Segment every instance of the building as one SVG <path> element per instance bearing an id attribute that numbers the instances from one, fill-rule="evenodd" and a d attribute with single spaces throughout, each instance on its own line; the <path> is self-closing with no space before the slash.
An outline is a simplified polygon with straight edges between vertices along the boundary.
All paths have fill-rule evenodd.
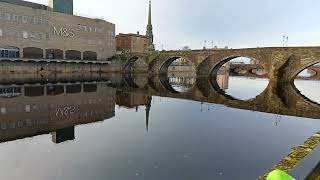
<path id="1" fill-rule="evenodd" d="M 149 6 L 148 23 L 147 28 L 146 35 L 140 35 L 138 31 L 137 34 L 130 33 L 128 34 L 124 34 L 120 33 L 120 34 L 116 36 L 116 46 L 117 54 L 128 53 L 144 53 L 148 51 L 154 51 L 155 47 L 153 41 L 153 32 L 151 8 L 151 1 L 149 1 Z"/>
<path id="2" fill-rule="evenodd" d="M 49 0 L 49 7 L 51 7 L 54 12 L 58 12 L 67 14 L 72 15 L 73 15 L 73 0 Z"/>
<path id="3" fill-rule="evenodd" d="M 147 37 L 143 35 L 140 35 L 138 31 L 137 34 L 124 34 L 120 33 L 120 34 L 116 36 L 116 46 L 117 54 L 128 53 L 142 53 L 146 52 L 147 48 Z"/>
<path id="4" fill-rule="evenodd" d="M 41 59 L 56 59 L 79 60 L 106 60 L 110 57 L 114 56 L 116 52 L 115 41 L 115 25 L 102 19 L 94 19 L 70 15 L 70 8 L 66 9 L 59 9 L 61 1 L 55 0 L 53 2 L 58 4 L 56 10 L 46 6 L 34 3 L 31 3 L 19 0 L 0 0 L 0 58 L 18 58 Z M 73 1 L 62 1 L 67 4 Z"/>

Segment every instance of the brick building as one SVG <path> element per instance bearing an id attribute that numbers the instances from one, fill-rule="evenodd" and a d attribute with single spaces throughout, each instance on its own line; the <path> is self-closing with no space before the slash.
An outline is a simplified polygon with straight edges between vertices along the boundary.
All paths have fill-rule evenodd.
<path id="1" fill-rule="evenodd" d="M 136 34 L 124 34 L 120 33 L 120 34 L 116 36 L 116 50 L 118 54 L 125 53 L 142 53 L 146 52 L 147 48 L 147 37 L 143 35 L 140 35 L 139 32 Z"/>

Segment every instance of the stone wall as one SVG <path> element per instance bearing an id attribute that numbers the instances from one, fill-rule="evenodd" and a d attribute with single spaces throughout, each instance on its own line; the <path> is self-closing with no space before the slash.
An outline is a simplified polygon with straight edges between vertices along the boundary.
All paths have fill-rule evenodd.
<path id="1" fill-rule="evenodd" d="M 30 73 L 39 73 L 43 74 L 48 73 L 86 73 L 90 72 L 103 73 L 114 72 L 115 70 L 113 66 L 109 64 L 95 63 L 86 63 L 64 62 L 47 62 L 43 61 L 43 62 L 21 61 L 0 61 L 0 74 L 21 73 L 29 74 Z"/>

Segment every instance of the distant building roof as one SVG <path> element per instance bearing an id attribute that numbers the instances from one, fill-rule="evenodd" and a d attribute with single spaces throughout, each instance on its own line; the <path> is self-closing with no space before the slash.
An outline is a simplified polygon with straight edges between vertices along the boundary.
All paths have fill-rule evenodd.
<path id="1" fill-rule="evenodd" d="M 41 4 L 29 2 L 20 0 L 0 0 L 0 2 L 8 3 L 16 5 L 28 7 L 36 9 L 47 10 L 48 10 L 48 6 Z"/>
<path id="2" fill-rule="evenodd" d="M 122 33 L 118 33 L 120 34 L 116 36 L 119 37 L 128 37 L 126 36 L 137 37 L 146 38 L 146 36 L 144 35 L 130 33 L 126 34 Z"/>

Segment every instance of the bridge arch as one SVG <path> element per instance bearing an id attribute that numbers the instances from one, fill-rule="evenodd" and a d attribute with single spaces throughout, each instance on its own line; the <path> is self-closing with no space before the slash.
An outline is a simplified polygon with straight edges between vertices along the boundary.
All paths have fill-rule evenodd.
<path id="1" fill-rule="evenodd" d="M 123 68 L 123 72 L 126 73 L 131 73 L 132 71 L 132 70 L 134 63 L 140 58 L 137 56 L 132 56 L 134 57 L 130 57 L 129 59 L 125 64 Z"/>
<path id="2" fill-rule="evenodd" d="M 136 88 L 134 89 L 139 88 L 139 85 L 137 85 L 133 78 L 131 73 L 126 73 L 125 75 L 124 73 L 123 79 L 124 77 L 124 81 L 126 84 L 127 85 L 131 88 Z"/>
<path id="3" fill-rule="evenodd" d="M 168 57 L 164 59 L 164 60 L 161 65 L 160 63 L 159 73 L 160 75 L 164 74 L 166 75 L 168 74 L 169 66 L 175 61 L 179 59 L 184 59 L 189 62 L 190 65 L 196 68 L 194 63 L 190 58 L 182 56 L 171 56 L 173 57 Z"/>
<path id="4" fill-rule="evenodd" d="M 210 84 L 214 91 L 227 99 L 232 100 L 250 101 L 260 94 L 263 93 L 268 86 L 269 80 L 264 79 L 259 81 L 257 85 L 251 86 L 252 90 L 245 93 L 239 93 L 238 90 L 240 88 L 244 88 L 245 84 L 252 84 L 249 82 L 256 81 L 249 78 L 243 78 L 243 76 L 247 77 L 258 78 L 268 78 L 268 73 L 261 75 L 257 74 L 253 71 L 257 71 L 260 69 L 266 70 L 265 66 L 265 62 L 261 62 L 254 58 L 250 56 L 238 55 L 233 55 L 226 57 L 219 61 L 214 65 L 212 67 L 209 74 Z M 230 64 L 222 69 L 225 64 L 237 58 L 247 58 L 245 59 L 239 59 L 241 62 Z M 240 70 L 245 71 L 244 74 Z M 240 72 L 237 72 L 237 67 Z"/>
<path id="5" fill-rule="evenodd" d="M 131 73 L 135 71 L 141 73 L 147 73 L 149 69 L 148 62 L 147 64 L 148 58 L 149 57 L 145 54 L 137 53 L 133 53 L 135 54 L 131 54 L 120 56 L 121 59 L 126 59 L 126 61 L 123 65 L 122 68 L 122 72 L 125 73 Z"/>
<path id="6" fill-rule="evenodd" d="M 209 75 L 215 77 L 216 77 L 218 72 L 224 64 L 225 64 L 237 58 L 242 58 L 240 57 L 251 59 L 252 61 L 259 62 L 261 67 L 266 70 L 264 62 L 259 61 L 258 59 L 250 56 L 244 55 L 246 56 L 242 55 L 233 55 L 231 56 L 227 56 L 229 57 L 221 58 L 223 59 L 217 62 L 219 63 L 214 64 L 209 71 Z M 250 71 L 251 73 L 253 69 L 251 69 Z"/>
<path id="7" fill-rule="evenodd" d="M 308 58 L 308 59 L 309 60 L 305 59 L 306 60 L 309 62 L 299 67 L 290 74 L 292 74 L 290 78 L 291 82 L 292 81 L 303 71 L 308 68 L 320 63 L 320 58 L 318 59 L 312 59 Z M 315 76 L 319 74 L 318 73 L 317 70 Z M 303 59 L 302 61 L 304 61 Z"/>

